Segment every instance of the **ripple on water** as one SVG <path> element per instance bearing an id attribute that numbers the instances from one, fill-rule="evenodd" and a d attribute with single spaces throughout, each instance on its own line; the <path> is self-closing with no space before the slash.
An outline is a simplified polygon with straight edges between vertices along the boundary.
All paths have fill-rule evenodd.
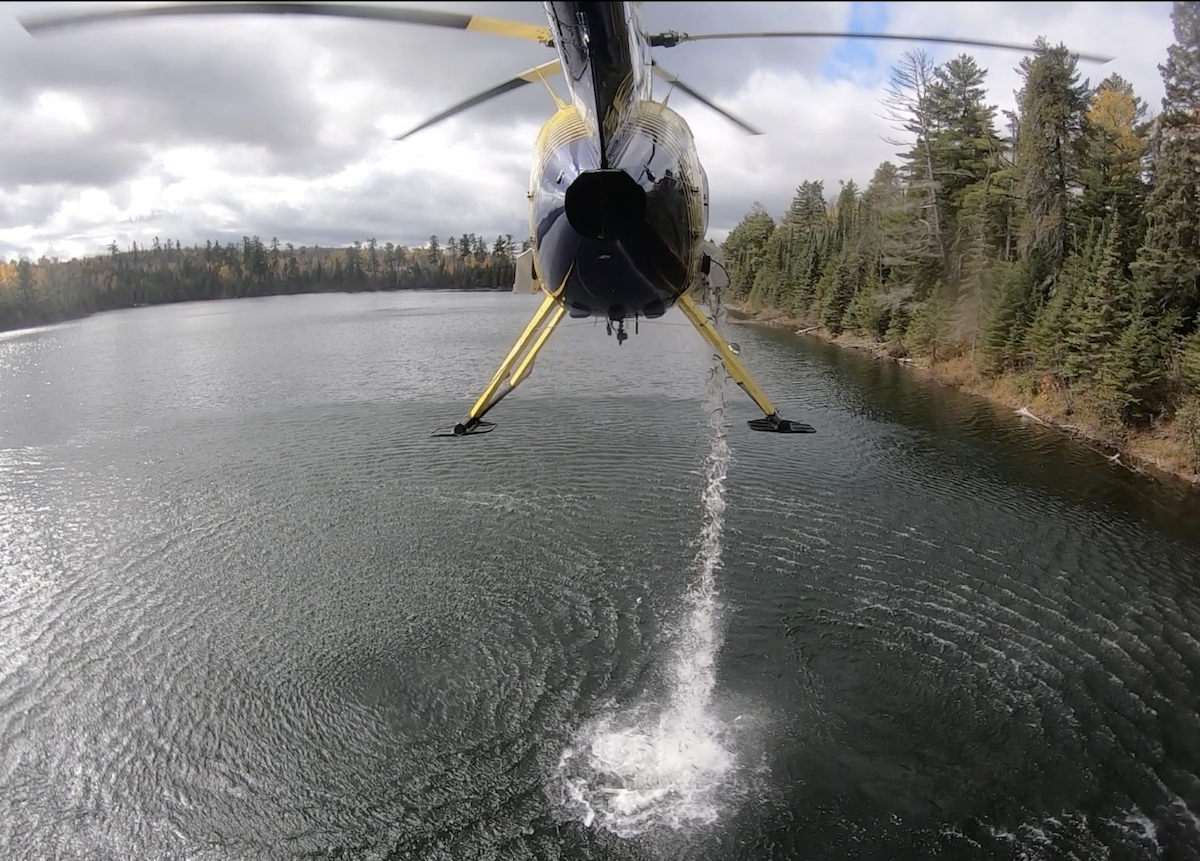
<path id="1" fill-rule="evenodd" d="M 914 810 L 965 815 L 987 797 L 998 811 L 984 827 L 990 847 L 1009 842 L 1036 857 L 1056 857 L 1068 847 L 1081 858 L 1121 846 L 1137 850 L 1199 841 L 1200 786 L 1194 773 L 1175 765 L 1169 749 L 1200 737 L 1200 691 L 1183 691 L 1179 679 L 1197 679 L 1197 625 L 1194 594 L 1180 601 L 1175 575 L 1144 563 L 1146 537 L 1118 523 L 1100 531 L 1068 510 L 1052 522 L 1016 501 L 1008 546 L 991 547 L 961 529 L 949 537 L 935 503 L 902 529 L 865 498 L 860 508 L 833 507 L 827 496 L 777 497 L 761 489 L 732 503 L 736 520 L 769 519 L 773 526 L 749 539 L 743 555 L 779 572 L 756 576 L 756 582 L 787 584 L 776 591 L 738 592 L 746 613 L 785 614 L 785 631 L 819 688 L 825 714 L 817 719 L 845 750 L 842 767 L 877 774 L 857 791 L 913 798 L 913 786 L 922 786 Z M 905 755 L 904 733 L 928 733 L 933 726 L 943 741 Z M 962 510 L 988 506 L 988 500 L 954 498 L 953 508 L 966 524 L 982 522 Z M 869 713 L 842 705 L 868 692 L 876 707 Z M 1110 557 L 1129 561 L 1128 577 L 1113 577 Z M 1075 806 L 1088 797 L 1105 799 L 1083 810 Z M 918 771 L 936 779 L 914 780 Z"/>
<path id="2" fill-rule="evenodd" d="M 1128 488 L 1099 471 L 1076 500 L 1040 474 L 1058 444 L 1021 442 L 994 420 L 934 407 L 899 376 L 868 385 L 813 353 L 751 334 L 741 336 L 765 385 L 822 432 L 798 441 L 743 433 L 753 408 L 741 398 L 729 413 L 737 467 L 729 472 L 719 600 L 688 601 L 704 534 L 697 535 L 707 430 L 688 363 L 708 354 L 689 329 L 599 353 L 584 339 L 545 355 L 547 369 L 505 404 L 500 432 L 464 443 L 428 440 L 431 428 L 454 419 L 479 382 L 475 359 L 490 363 L 530 311 L 488 296 L 468 315 L 474 337 L 459 351 L 462 315 L 378 314 L 387 303 L 437 305 L 441 297 L 314 297 L 246 305 L 209 319 L 186 307 L 104 318 L 0 350 L 7 390 L 0 480 L 0 854 L 31 858 L 560 857 L 860 857 L 868 848 L 885 857 L 1184 858 L 1197 843 L 1200 640 L 1195 554 L 1111 502 Z M 77 337 L 100 358 L 83 366 L 80 345 L 44 339 Z"/>
<path id="3" fill-rule="evenodd" d="M 541 803 L 543 739 L 529 727 L 566 725 L 582 697 L 628 697 L 652 670 L 655 583 L 620 576 L 631 560 L 623 553 L 614 567 L 588 546 L 543 541 L 537 531 L 506 532 L 531 518 L 560 535 L 581 515 L 595 522 L 595 492 L 454 489 L 399 482 L 370 457 L 304 460 L 300 449 L 283 453 L 306 481 L 289 487 L 231 463 L 222 479 L 194 482 L 175 474 L 182 492 L 167 502 L 145 501 L 66 569 L 48 551 L 71 529 L 54 505 L 5 508 L 25 543 L 7 548 L 30 563 L 25 596 L 4 606 L 22 625 L 4 645 L 10 657 L 22 650 L 40 660 L 27 691 L 5 679 L 4 730 L 25 724 L 31 746 L 7 745 L 4 768 L 17 783 L 36 781 L 44 786 L 10 799 L 26 823 L 31 805 L 74 814 L 36 828 L 40 845 L 75 841 L 117 853 L 129 846 L 173 846 L 177 831 L 234 849 L 225 835 L 254 821 L 253 856 L 321 847 L 316 829 L 362 830 L 364 821 L 418 806 L 376 839 L 429 848 L 438 822 L 454 831 L 478 804 Z M 476 551 L 465 566 L 444 552 L 446 534 L 497 547 L 493 559 L 481 565 Z M 340 492 L 313 506 L 321 485 L 341 468 Z M 647 495 L 662 492 L 653 482 L 630 493 L 636 505 Z M 101 481 L 87 506 L 112 504 Z M 388 535 L 394 522 L 407 523 L 402 537 Z"/>

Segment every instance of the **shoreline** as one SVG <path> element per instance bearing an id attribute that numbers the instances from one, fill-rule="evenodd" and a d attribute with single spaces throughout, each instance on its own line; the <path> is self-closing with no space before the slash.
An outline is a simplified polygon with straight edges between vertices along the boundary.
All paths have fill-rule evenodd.
<path id="1" fill-rule="evenodd" d="M 1062 404 L 1044 394 L 1029 396 L 1017 391 L 1011 379 L 1003 377 L 990 381 L 981 379 L 964 356 L 932 364 L 928 359 L 898 358 L 889 353 L 887 345 L 867 337 L 846 332 L 836 336 L 816 325 L 770 308 L 751 310 L 737 304 L 726 304 L 725 309 L 733 320 L 793 330 L 794 334 L 818 338 L 823 342 L 865 353 L 877 360 L 896 362 L 937 383 L 986 400 L 995 406 L 1008 409 L 1025 419 L 1079 440 L 1111 462 L 1132 472 L 1152 478 L 1163 484 L 1181 483 L 1190 488 L 1200 488 L 1200 475 L 1187 464 L 1183 441 L 1177 438 L 1170 424 L 1157 425 L 1148 430 L 1130 429 L 1121 437 L 1078 418 L 1073 422 Z"/>

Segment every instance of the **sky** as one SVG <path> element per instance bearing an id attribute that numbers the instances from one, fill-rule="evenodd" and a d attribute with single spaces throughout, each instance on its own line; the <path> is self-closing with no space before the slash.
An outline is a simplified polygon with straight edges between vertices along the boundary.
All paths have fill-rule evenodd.
<path id="1" fill-rule="evenodd" d="M 0 2 L 0 259 L 79 256 L 160 238 L 191 244 L 253 235 L 301 245 L 341 245 L 372 238 L 415 247 L 432 235 L 528 235 L 527 192 L 534 137 L 555 106 L 541 86 L 525 87 L 398 143 L 389 139 L 456 102 L 555 56 L 543 45 L 479 33 L 371 22 L 284 17 L 162 19 L 115 23 L 33 38 L 18 25 L 17 16 L 79 3 Z M 752 137 L 677 90 L 668 101 L 692 126 L 711 187 L 710 237 L 720 242 L 756 201 L 778 216 L 804 180 L 822 180 L 831 198 L 845 179 L 865 185 L 880 162 L 896 157 L 895 137 L 880 104 L 890 71 L 904 51 L 920 46 L 938 63 L 966 50 L 987 70 L 991 101 L 1002 109 L 1014 109 L 1021 52 L 844 39 L 703 41 L 654 51 L 658 63 L 766 133 Z M 1094 84 L 1116 71 L 1157 111 L 1164 91 L 1158 69 L 1172 40 L 1169 2 L 915 2 L 695 3 L 646 1 L 640 11 L 646 31 L 714 32 L 810 29 L 928 34 L 1032 43 L 1039 35 L 1077 50 L 1114 56 L 1109 64 L 1081 62 L 1081 73 Z M 544 23 L 541 3 L 433 3 L 379 4 L 421 6 Z"/>

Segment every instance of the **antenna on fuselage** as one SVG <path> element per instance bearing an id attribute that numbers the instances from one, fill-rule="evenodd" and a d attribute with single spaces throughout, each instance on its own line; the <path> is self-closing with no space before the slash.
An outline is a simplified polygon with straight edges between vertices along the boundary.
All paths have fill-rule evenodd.
<path id="1" fill-rule="evenodd" d="M 553 74 L 561 71 L 561 63 L 559 63 L 557 68 L 551 69 L 544 73 L 541 66 L 536 67 L 532 70 L 537 72 L 539 78 L 550 96 L 555 103 L 558 110 L 562 110 L 566 108 L 566 104 L 552 88 L 547 77 L 547 73 Z M 544 64 L 544 66 L 551 66 L 551 63 Z"/>

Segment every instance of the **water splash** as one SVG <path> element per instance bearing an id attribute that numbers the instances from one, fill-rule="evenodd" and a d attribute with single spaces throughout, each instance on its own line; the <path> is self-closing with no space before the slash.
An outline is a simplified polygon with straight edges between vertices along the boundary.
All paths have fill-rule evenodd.
<path id="1" fill-rule="evenodd" d="M 706 461 L 706 487 L 703 495 L 704 521 L 694 565 L 696 577 L 685 598 L 685 608 L 672 659 L 669 691 L 665 703 L 645 702 L 621 712 L 606 714 L 581 730 L 578 744 L 564 751 L 558 765 L 568 806 L 579 813 L 585 825 L 602 827 L 627 838 L 664 826 L 676 829 L 713 822 L 719 817 L 721 796 L 735 770 L 735 757 L 727 745 L 725 729 L 710 709 L 715 680 L 715 662 L 721 643 L 716 582 L 721 563 L 726 477 L 730 457 L 724 425 L 724 368 L 714 356 L 704 405 L 710 418 L 711 446 Z"/>

